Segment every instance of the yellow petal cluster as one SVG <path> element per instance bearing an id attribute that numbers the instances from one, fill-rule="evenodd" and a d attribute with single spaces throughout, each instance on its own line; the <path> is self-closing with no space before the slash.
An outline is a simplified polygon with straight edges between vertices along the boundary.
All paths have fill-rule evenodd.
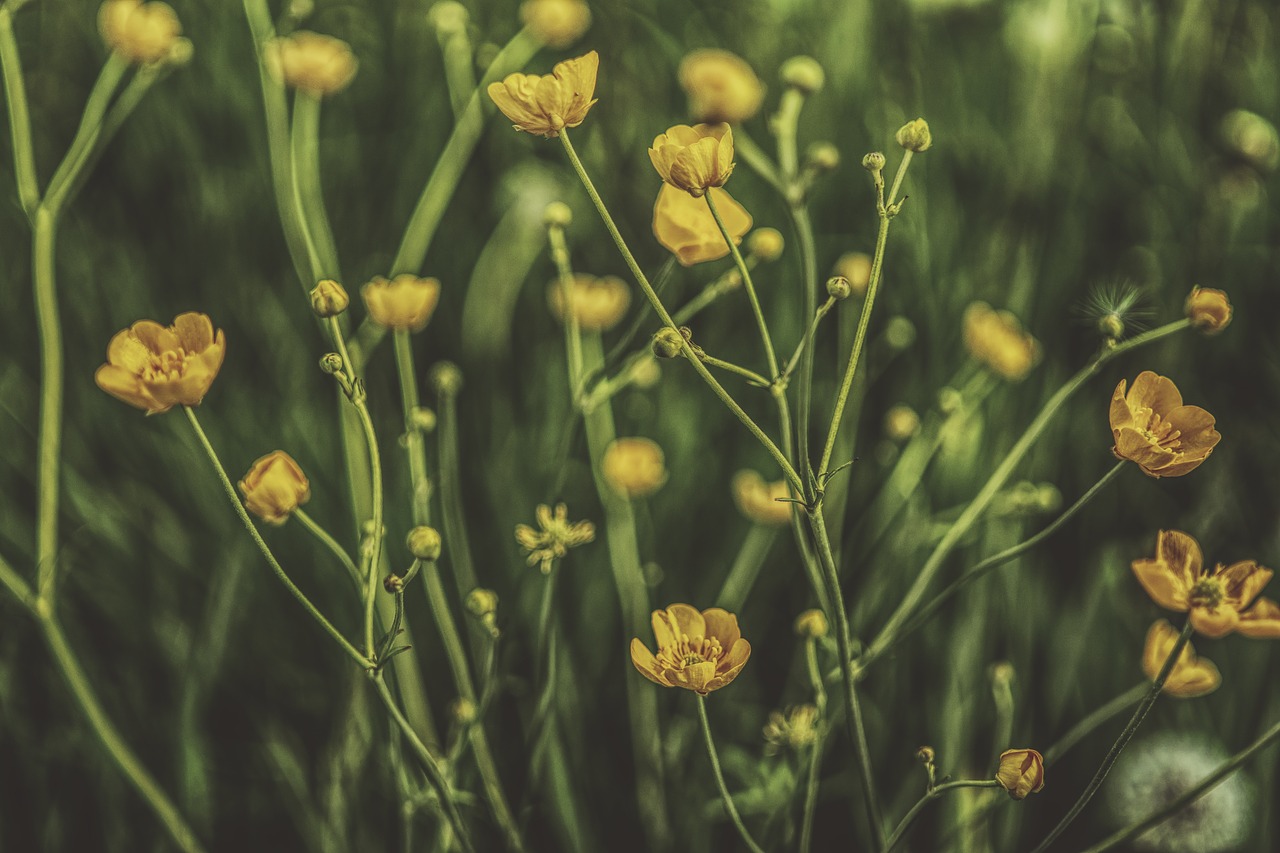
<path id="1" fill-rule="evenodd" d="M 1138 580 L 1155 603 L 1171 611 L 1188 612 L 1191 624 L 1198 633 L 1214 639 L 1236 632 L 1252 638 L 1280 639 L 1280 604 L 1265 598 L 1255 601 L 1274 573 L 1251 560 L 1238 562 L 1226 567 L 1219 563 L 1213 570 L 1206 569 L 1199 544 L 1193 537 L 1181 531 L 1169 530 L 1159 532 L 1155 558 L 1134 560 L 1132 568 Z"/>
<path id="2" fill-rule="evenodd" d="M 652 229 L 660 244 L 675 255 L 681 265 L 687 266 L 719 259 L 728 255 L 730 251 L 706 203 L 684 191 L 663 183 L 655 204 Z M 714 188 L 709 191 L 730 235 L 739 243 L 750 229 L 753 221 L 751 215 L 724 189 Z"/>
<path id="3" fill-rule="evenodd" d="M 1200 407 L 1183 405 L 1181 394 L 1172 380 L 1144 370 L 1136 379 L 1126 394 L 1126 380 L 1120 380 L 1110 403 L 1109 418 L 1114 440 L 1113 454 L 1118 458 L 1133 461 L 1148 475 L 1156 478 L 1185 475 L 1205 461 L 1221 438 L 1215 427 L 1215 417 Z"/>
<path id="4" fill-rule="evenodd" d="M 766 743 L 765 752 L 771 755 L 776 754 L 785 748 L 801 751 L 813 745 L 817 741 L 819 714 L 817 707 L 811 704 L 803 704 L 789 707 L 784 712 L 772 711 L 767 722 L 762 731 Z"/>
<path id="5" fill-rule="evenodd" d="M 652 613 L 651 621 L 657 645 L 656 655 L 638 638 L 633 638 L 630 649 L 632 661 L 637 670 L 650 680 L 664 687 L 681 687 L 704 695 L 728 685 L 741 672 L 751 653 L 751 645 L 741 636 L 736 616 L 720 608 L 713 608 L 700 612 L 690 605 L 678 603 Z"/>
<path id="6" fill-rule="evenodd" d="M 440 282 L 433 278 L 421 278 L 408 274 L 401 274 L 390 280 L 378 276 L 362 287 L 361 293 L 370 317 L 374 322 L 387 328 L 398 330 L 417 331 L 425 327 L 433 315 L 440 296 Z"/>
<path id="7" fill-rule="evenodd" d="M 1168 676 L 1163 687 L 1164 693 L 1180 698 L 1194 698 L 1213 692 L 1220 685 L 1221 679 L 1219 671 L 1211 661 L 1198 657 L 1189 642 L 1184 647 Z M 1152 624 L 1147 635 L 1142 660 L 1142 666 L 1147 678 L 1154 681 L 1177 642 L 1180 633 L 1167 621 L 1162 619 Z"/>
<path id="8" fill-rule="evenodd" d="M 680 84 L 689 98 L 689 111 L 698 121 L 738 123 L 751 119 L 759 110 L 764 96 L 764 87 L 749 64 L 736 54 L 720 49 L 700 49 L 687 54 L 681 62 L 678 73 Z"/>
<path id="9" fill-rule="evenodd" d="M 333 37 L 301 29 L 285 37 L 274 39 L 266 45 L 264 55 L 269 69 L 275 77 L 286 85 L 316 97 L 330 96 L 343 90 L 349 85 L 359 67 L 357 59 L 346 42 Z"/>
<path id="10" fill-rule="evenodd" d="M 664 485 L 667 479 L 664 454 L 659 445 L 649 439 L 641 437 L 624 437 L 616 439 L 605 448 L 601 463 L 602 475 L 607 484 L 619 495 L 630 498 L 643 497 L 654 493 Z"/>
<path id="11" fill-rule="evenodd" d="M 209 316 L 189 311 L 176 317 L 172 326 L 166 327 L 148 319 L 140 321 L 114 335 L 108 346 L 107 362 L 95 372 L 95 382 L 103 390 L 122 401 L 153 414 L 162 413 L 177 405 L 195 406 L 201 402 L 218 373 L 225 355 L 225 336 L 221 329 L 215 332 Z"/>
<path id="12" fill-rule="evenodd" d="M 164 2 L 142 2 L 138 0 L 108 0 L 99 9 L 99 29 L 105 44 L 132 64 L 152 64 L 166 59 L 179 40 L 182 30 L 180 22 L 174 10 Z"/>
<path id="13" fill-rule="evenodd" d="M 1040 348 L 1035 338 L 1023 331 L 1021 324 L 1014 315 L 1006 311 L 996 311 L 984 302 L 974 302 L 966 309 L 963 320 L 963 334 L 964 344 L 972 356 L 1006 379 L 1016 381 L 1023 379 L 1039 360 Z"/>
<path id="14" fill-rule="evenodd" d="M 732 131 L 729 124 L 721 124 L 675 125 L 656 137 L 648 153 L 652 163 L 664 182 L 697 197 L 703 196 L 710 188 L 723 186 L 734 169 L 734 153 Z"/>
<path id="15" fill-rule="evenodd" d="M 1233 310 L 1227 294 L 1221 290 L 1196 286 L 1187 297 L 1184 307 L 1186 315 L 1193 325 L 1206 334 L 1218 334 L 1231 322 Z"/>
<path id="16" fill-rule="evenodd" d="M 520 16 L 523 23 L 533 36 L 550 48 L 559 49 L 567 47 L 583 35 L 591 24 L 591 12 L 584 0 L 527 0 L 520 6 Z"/>
<path id="17" fill-rule="evenodd" d="M 1037 793 L 1044 788 L 1044 766 L 1042 754 L 1033 749 L 1014 749 L 1003 752 L 1000 757 L 996 779 L 1013 799 L 1023 799 L 1032 793 Z"/>
<path id="18" fill-rule="evenodd" d="M 292 512 L 309 500 L 310 496 L 309 482 L 296 461 L 284 451 L 276 450 L 255 461 L 238 485 L 243 496 L 246 509 L 271 524 L 282 525 Z"/>
<path id="19" fill-rule="evenodd" d="M 780 500 L 794 497 L 785 481 L 766 482 L 760 474 L 753 470 L 745 469 L 736 473 L 732 481 L 731 488 L 734 501 L 739 511 L 748 519 L 757 524 L 767 526 L 784 526 L 790 523 L 792 504 L 786 500 Z"/>
<path id="20" fill-rule="evenodd" d="M 631 302 L 631 290 L 624 281 L 614 276 L 597 277 L 585 274 L 575 274 L 570 288 L 569 299 L 578 323 L 583 330 L 604 331 L 612 328 L 624 318 Z M 562 320 L 564 316 L 564 287 L 558 279 L 548 284 L 547 293 L 548 304 L 554 316 Z"/>
<path id="21" fill-rule="evenodd" d="M 583 122 L 589 110 L 596 102 L 593 98 L 600 59 L 594 50 L 582 56 L 558 63 L 550 75 L 530 75 L 514 73 L 488 87 L 489 96 L 517 130 L 553 138 L 563 129 L 577 127 Z"/>
<path id="22" fill-rule="evenodd" d="M 553 513 L 549 505 L 539 505 L 536 509 L 537 528 L 523 524 L 516 525 L 515 532 L 517 543 L 528 552 L 528 565 L 538 565 L 544 575 L 550 574 L 556 560 L 564 558 L 569 549 L 594 541 L 595 527 L 590 521 L 569 522 L 567 506 L 562 503 L 557 505 Z"/>

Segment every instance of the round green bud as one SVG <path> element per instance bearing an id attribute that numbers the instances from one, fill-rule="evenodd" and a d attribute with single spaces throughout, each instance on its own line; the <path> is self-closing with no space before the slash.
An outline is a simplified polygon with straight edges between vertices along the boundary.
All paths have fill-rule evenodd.
<path id="1" fill-rule="evenodd" d="M 799 91 L 806 95 L 811 95 L 821 90 L 825 81 L 825 74 L 820 64 L 812 58 L 807 56 L 795 56 L 784 62 L 780 70 L 780 76 L 786 85 Z"/>
<path id="2" fill-rule="evenodd" d="M 545 225 L 549 227 L 553 226 L 562 228 L 566 228 L 572 223 L 572 211 L 570 207 L 563 202 L 558 201 L 548 204 L 544 211 L 543 220 Z"/>
<path id="3" fill-rule="evenodd" d="M 330 352 L 321 357 L 319 364 L 321 370 L 327 374 L 335 374 L 343 371 L 343 361 L 341 357 L 338 353 Z"/>
<path id="4" fill-rule="evenodd" d="M 318 317 L 325 318 L 337 316 L 345 312 L 350 303 L 349 296 L 341 284 L 333 280 L 326 279 L 319 282 L 310 292 L 310 299 L 313 310 Z"/>
<path id="5" fill-rule="evenodd" d="M 476 588 L 471 591 L 466 598 L 465 605 L 469 613 L 476 617 L 481 618 L 495 614 L 498 606 L 498 596 L 494 591 L 483 588 Z"/>
<path id="6" fill-rule="evenodd" d="M 853 292 L 852 285 L 846 277 L 839 275 L 828 278 L 826 284 L 826 288 L 829 295 L 833 298 L 839 300 L 847 299 Z"/>
<path id="7" fill-rule="evenodd" d="M 922 118 L 918 118 L 904 125 L 897 131 L 895 138 L 898 144 L 905 149 L 917 153 L 922 152 L 931 147 L 932 141 L 930 130 L 927 122 Z"/>
<path id="8" fill-rule="evenodd" d="M 664 327 L 653 336 L 651 347 L 655 356 L 659 358 L 674 358 L 680 355 L 686 339 L 681 333 L 670 327 Z"/>
<path id="9" fill-rule="evenodd" d="M 458 394 L 463 386 L 463 381 L 461 372 L 457 365 L 448 361 L 443 361 L 436 364 L 431 370 L 429 376 L 431 382 L 438 394 L 452 396 Z"/>
<path id="10" fill-rule="evenodd" d="M 762 262 L 770 262 L 776 260 L 782 253 L 785 246 L 785 241 L 782 235 L 776 228 L 757 228 L 750 232 L 746 239 L 746 244 L 749 252 L 754 255 Z"/>
<path id="11" fill-rule="evenodd" d="M 818 142 L 811 145 L 807 152 L 807 162 L 813 168 L 823 172 L 828 172 L 837 168 L 841 160 L 839 149 L 833 144 L 829 142 Z"/>
<path id="12" fill-rule="evenodd" d="M 881 172 L 885 167 L 886 163 L 886 159 L 883 153 L 879 152 L 868 152 L 862 159 L 861 163 L 863 168 L 870 172 Z"/>
<path id="13" fill-rule="evenodd" d="M 409 551 L 416 559 L 424 561 L 434 561 L 439 558 L 442 550 L 442 538 L 440 534 L 435 528 L 424 525 L 419 525 L 410 530 L 406 538 L 406 544 Z"/>

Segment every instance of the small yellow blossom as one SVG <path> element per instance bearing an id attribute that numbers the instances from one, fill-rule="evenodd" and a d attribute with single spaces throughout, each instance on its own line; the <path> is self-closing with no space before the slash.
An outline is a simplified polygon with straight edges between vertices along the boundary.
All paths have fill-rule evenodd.
<path id="1" fill-rule="evenodd" d="M 1171 611 L 1188 613 L 1194 630 L 1207 637 L 1216 639 L 1237 631 L 1248 637 L 1270 639 L 1280 638 L 1280 606 L 1265 597 L 1249 608 L 1274 573 L 1251 560 L 1238 562 L 1224 568 L 1220 563 L 1211 571 L 1205 569 L 1200 545 L 1192 536 L 1180 531 L 1170 530 L 1159 532 L 1155 558 L 1134 560 L 1132 568 L 1138 580 L 1155 603 Z"/>
<path id="2" fill-rule="evenodd" d="M 107 350 L 107 363 L 98 368 L 94 381 L 103 390 L 122 401 L 153 414 L 165 412 L 177 404 L 194 406 L 200 403 L 217 375 L 225 355 L 226 344 L 223 330 L 215 332 L 209 316 L 189 311 L 176 317 L 172 326 L 165 327 L 151 320 L 142 320 L 112 337 Z"/>
<path id="3" fill-rule="evenodd" d="M 819 639 L 825 637 L 829 630 L 829 623 L 823 611 L 818 609 L 810 609 L 801 613 L 794 622 L 794 630 L 798 636 L 808 639 Z"/>
<path id="4" fill-rule="evenodd" d="M 963 320 L 964 343 L 972 356 L 1006 379 L 1017 381 L 1025 377 L 1039 360 L 1040 348 L 1036 339 L 1024 331 L 1016 317 L 1008 312 L 994 310 L 984 302 L 974 302 L 966 309 Z"/>
<path id="5" fill-rule="evenodd" d="M 284 451 L 276 450 L 255 461 L 238 485 L 243 496 L 246 509 L 272 525 L 282 525 L 292 512 L 309 500 L 310 496 L 309 482 L 296 461 Z"/>
<path id="6" fill-rule="evenodd" d="M 1220 332 L 1231 322 L 1233 311 L 1227 294 L 1221 290 L 1195 286 L 1187 297 L 1184 308 L 1186 315 L 1193 325 L 1206 334 L 1212 335 Z"/>
<path id="7" fill-rule="evenodd" d="M 896 133 L 895 138 L 899 145 L 908 151 L 919 153 L 924 151 L 931 147 L 932 141 L 931 133 L 927 122 L 922 118 L 917 118 L 902 126 Z"/>
<path id="8" fill-rule="evenodd" d="M 763 735 L 766 742 L 765 752 L 773 756 L 786 747 L 799 752 L 816 743 L 818 735 L 818 709 L 812 703 L 788 707 L 784 712 L 772 711 L 766 724 L 763 728 Z"/>
<path id="9" fill-rule="evenodd" d="M 641 437 L 623 437 L 613 441 L 605 449 L 601 464 L 603 478 L 615 492 L 624 497 L 637 498 L 651 495 L 665 484 L 667 476 L 663 451 L 654 441 Z"/>
<path id="10" fill-rule="evenodd" d="M 785 526 L 791 521 L 792 504 L 786 500 L 780 500 L 794 497 L 786 481 L 767 482 L 756 470 L 740 470 L 733 478 L 731 488 L 734 501 L 741 514 L 754 523 L 765 526 Z"/>
<path id="11" fill-rule="evenodd" d="M 518 524 L 515 529 L 515 537 L 518 544 L 528 552 L 528 565 L 538 565 L 544 575 L 550 574 L 556 560 L 564 558 L 569 549 L 593 541 L 595 537 L 595 526 L 589 521 L 569 522 L 566 504 L 559 503 L 553 513 L 549 505 L 539 505 L 536 509 L 536 517 L 540 530 L 524 524 Z"/>
<path id="12" fill-rule="evenodd" d="M 732 129 L 726 124 L 699 124 L 695 126 L 676 125 L 656 137 L 649 151 L 650 160 L 665 183 L 684 191 L 695 197 L 702 197 L 711 187 L 722 187 L 734 170 Z"/>
<path id="13" fill-rule="evenodd" d="M 363 286 L 361 292 L 371 319 L 376 323 L 387 328 L 399 330 L 417 331 L 425 327 L 433 315 L 440 296 L 440 282 L 433 278 L 421 278 L 408 274 L 402 274 L 389 281 L 379 276 Z"/>
<path id="14" fill-rule="evenodd" d="M 604 331 L 612 328 L 624 318 L 631 302 L 631 290 L 623 280 L 614 276 L 597 277 L 585 274 L 575 274 L 570 289 L 570 300 L 580 328 L 592 331 Z M 560 319 L 564 317 L 563 302 L 563 284 L 557 279 L 549 283 L 547 290 L 548 303 L 553 315 Z"/>
<path id="15" fill-rule="evenodd" d="M 1038 793 L 1044 786 L 1044 768 L 1042 755 L 1034 749 L 1018 749 L 1004 751 L 999 758 L 999 768 L 995 778 L 1012 798 L 1021 800 L 1032 793 Z"/>
<path id="16" fill-rule="evenodd" d="M 550 138 L 558 136 L 562 129 L 580 126 L 595 101 L 593 97 L 599 64 L 598 53 L 593 50 L 583 56 L 556 64 L 551 75 L 538 76 L 514 73 L 488 87 L 489 96 L 517 130 L 541 135 Z"/>
<path id="17" fill-rule="evenodd" d="M 778 259 L 782 254 L 785 247 L 785 241 L 782 235 L 777 229 L 766 227 L 751 231 L 746 243 L 748 252 L 762 262 L 771 262 Z M 718 204 L 722 193 L 727 195 L 727 191 L 719 190 L 713 190 L 713 198 L 717 203 L 717 207 L 724 217 L 724 212 Z"/>
<path id="18" fill-rule="evenodd" d="M 866 293 L 869 283 L 872 270 L 873 260 L 871 256 L 862 252 L 848 252 L 841 256 L 836 263 L 835 272 L 848 280 L 854 294 L 861 296 Z"/>
<path id="19" fill-rule="evenodd" d="M 567 47 L 581 37 L 591 25 L 591 12 L 584 0 L 526 0 L 520 7 L 521 20 L 532 35 L 548 47 L 559 49 Z"/>
<path id="20" fill-rule="evenodd" d="M 98 23 L 100 32 L 107 46 L 133 64 L 151 64 L 166 60 L 178 43 L 182 28 L 175 11 L 165 2 L 151 2 L 143 3 L 139 0 L 109 0 L 100 7 Z"/>
<path id="21" fill-rule="evenodd" d="M 749 64 L 734 53 L 717 49 L 698 49 L 685 56 L 679 67 L 680 84 L 689 97 L 689 111 L 698 121 L 740 123 L 753 117 L 759 111 L 764 95 L 764 87 Z"/>
<path id="22" fill-rule="evenodd" d="M 736 616 L 720 608 L 713 608 L 700 612 L 686 604 L 676 604 L 653 612 L 651 621 L 658 648 L 656 656 L 637 638 L 633 638 L 630 649 L 632 661 L 637 670 L 647 678 L 662 686 L 688 689 L 704 695 L 727 685 L 737 677 L 750 656 L 751 646 L 740 634 Z"/>
<path id="23" fill-rule="evenodd" d="M 681 265 L 686 266 L 720 259 L 728 255 L 730 251 L 706 203 L 664 182 L 655 203 L 652 229 L 660 244 L 675 255 Z M 710 192 L 719 213 L 735 243 L 739 243 L 752 226 L 752 217 L 725 189 L 713 188 Z"/>
<path id="24" fill-rule="evenodd" d="M 893 441 L 902 442 L 911 438 L 920 430 L 920 419 L 915 410 L 905 404 L 898 404 L 889 409 L 885 416 L 884 423 L 885 434 Z"/>
<path id="25" fill-rule="evenodd" d="M 336 94 L 347 88 L 359 67 L 357 59 L 346 42 L 333 37 L 300 29 L 284 37 L 273 39 L 266 45 L 264 55 L 268 68 L 276 79 L 288 86 L 318 98 Z"/>
<path id="26" fill-rule="evenodd" d="M 1118 458 L 1132 460 L 1147 474 L 1155 478 L 1184 475 L 1202 464 L 1222 437 L 1214 427 L 1216 418 L 1200 407 L 1183 405 L 1182 396 L 1173 381 L 1146 370 L 1136 379 L 1126 395 L 1126 380 L 1120 380 L 1110 403 L 1109 418 L 1114 440 L 1113 454 Z"/>
<path id="27" fill-rule="evenodd" d="M 1191 644 L 1187 643 L 1183 648 L 1163 687 L 1164 693 L 1181 698 L 1193 698 L 1205 695 L 1217 689 L 1221 680 L 1220 673 L 1213 663 L 1196 655 Z M 1142 666 L 1147 678 L 1154 681 L 1177 642 L 1179 633 L 1168 621 L 1161 619 L 1152 624 L 1147 635 L 1142 660 Z"/>

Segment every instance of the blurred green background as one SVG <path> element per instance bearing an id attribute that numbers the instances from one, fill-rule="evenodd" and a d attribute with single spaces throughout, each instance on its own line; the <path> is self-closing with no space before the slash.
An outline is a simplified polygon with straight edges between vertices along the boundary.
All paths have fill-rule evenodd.
<path id="1" fill-rule="evenodd" d="M 574 142 L 645 269 L 665 261 L 648 228 L 658 181 L 644 152 L 654 135 L 688 118 L 675 67 L 691 48 L 718 46 L 745 56 L 769 88 L 764 112 L 744 127 L 766 149 L 785 58 L 811 54 L 828 76 L 801 116 L 800 143 L 834 142 L 845 162 L 811 193 L 821 276 L 847 251 L 872 251 L 877 220 L 862 153 L 882 149 L 896 165 L 895 129 L 922 114 L 936 141 L 910 168 L 907 206 L 892 228 L 846 507 L 835 527 L 854 632 L 865 641 L 879 629 L 938 537 L 1047 399 L 1100 345 L 1090 307 L 1104 291 L 1140 294 L 1134 329 L 1175 320 L 1193 283 L 1228 291 L 1237 317 L 1220 337 L 1182 333 L 1109 363 L 1055 421 L 1014 477 L 1054 486 L 1068 505 L 1113 465 L 1105 407 L 1116 382 L 1152 368 L 1216 416 L 1224 440 L 1206 464 L 1185 478 L 1155 481 L 1131 469 L 1055 537 L 959 596 L 864 681 L 864 705 L 882 802 L 894 822 L 924 790 L 915 747 L 934 745 L 942 774 L 987 777 L 1005 747 L 1050 745 L 1080 718 L 1139 681 L 1142 638 L 1157 612 L 1127 568 L 1168 527 L 1193 533 L 1211 561 L 1279 563 L 1280 373 L 1276 279 L 1280 11 L 1270 2 L 949 1 L 593 2 L 594 26 L 574 49 L 538 53 L 531 71 L 594 48 L 602 55 L 596 105 Z M 354 549 L 332 382 L 314 366 L 327 348 L 291 269 L 272 194 L 254 49 L 239 5 L 173 1 L 196 56 L 152 91 L 107 151 L 65 220 L 57 249 L 67 346 L 62 618 L 94 686 L 129 741 L 214 850 L 394 850 L 402 843 L 401 800 L 388 766 L 388 728 L 362 680 L 272 578 L 232 513 L 178 413 L 148 419 L 101 393 L 91 379 L 112 334 L 136 320 L 202 310 L 228 335 L 228 358 L 199 415 L 233 477 L 275 447 L 289 450 L 312 479 L 311 514 Z M 413 341 L 421 375 L 443 358 L 462 367 L 461 450 L 469 538 L 482 582 L 500 593 L 502 691 L 486 719 L 509 794 L 536 850 L 572 849 L 549 802 L 570 797 L 584 849 L 642 850 L 625 696 L 628 638 L 652 639 L 647 625 L 622 624 L 603 535 L 564 562 L 555 605 L 568 672 L 555 699 L 571 767 L 569 788 L 552 790 L 529 774 L 534 634 L 542 576 L 526 566 L 511 533 L 540 503 L 566 500 L 572 517 L 603 522 L 579 430 L 560 469 L 570 410 L 561 330 L 546 309 L 543 207 L 557 199 L 574 206 L 573 262 L 582 272 L 626 273 L 555 142 L 513 133 L 493 114 L 422 270 L 444 283 L 438 314 Z M 386 272 L 407 217 L 454 123 L 427 2 L 319 2 L 304 26 L 349 40 L 361 64 L 352 87 L 323 106 L 321 147 L 324 186 L 348 288 Z M 0 608 L 0 845 L 4 850 L 162 850 L 168 840 L 88 730 L 24 609 L 3 596 Z M 665 449 L 670 482 L 636 507 L 654 603 L 711 606 L 749 528 L 730 500 L 729 479 L 743 466 L 776 476 L 765 453 L 679 360 L 653 386 L 614 399 L 619 434 L 650 436 Z M 798 814 L 795 754 L 764 756 L 761 730 L 770 710 L 811 699 L 791 621 L 813 602 L 790 537 L 783 532 L 738 618 L 755 652 L 741 678 L 707 702 L 730 784 L 762 844 L 783 850 Z M 38 358 L 30 282 L 29 230 L 17 201 L 7 141 L 0 176 L 0 549 L 25 572 L 32 566 Z M 975 298 L 1015 312 L 1043 346 L 1044 360 L 1023 383 L 1002 383 L 950 427 L 922 485 L 891 518 L 872 507 L 899 452 L 883 437 L 883 412 L 901 402 L 937 419 L 939 393 L 965 358 L 959 317 Z M 68 144 L 103 55 L 92 2 L 37 0 L 16 17 L 43 185 Z M 1195 643 L 1223 672 L 1223 687 L 1203 700 L 1161 700 L 1139 734 L 1178 731 L 1236 752 L 1280 715 L 1279 660 L 1268 643 L 1232 637 Z M 1051 769 L 1044 793 L 1004 808 L 972 837 L 947 833 L 973 800 L 958 796 L 931 806 L 913 836 L 914 849 L 1028 850 L 1072 803 L 1124 722 L 1115 718 Z M 665 690 L 660 697 L 676 849 L 736 849 L 699 742 L 692 696 Z M 369 396 L 388 462 L 388 544 L 397 565 L 410 515 L 394 369 L 387 345 L 368 365 Z M 266 533 L 297 582 L 349 633 L 360 619 L 340 567 L 293 523 Z M 862 849 L 852 749 L 840 728 L 827 755 L 818 810 L 818 850 Z M 790 352 L 802 328 L 797 254 L 791 249 L 755 277 L 781 351 Z M 760 367 L 748 303 L 735 293 L 698 318 L 697 340 L 720 357 Z M 1252 793 L 1229 802 L 1248 829 L 1240 850 L 1276 849 L 1274 751 L 1246 767 Z M 814 423 L 825 428 L 859 309 L 843 303 L 818 338 Z M 992 511 L 947 564 L 945 578 L 1036 531 L 1052 514 Z M 408 595 L 417 658 L 443 730 L 455 695 L 423 595 Z M 514 4 L 470 0 L 471 35 L 482 58 L 519 28 Z M 742 163 L 729 187 L 757 220 L 792 237 L 782 201 Z M 1108 785 L 1056 849 L 1080 848 L 1115 828 L 1109 813 L 1127 793 Z M 997 742 L 990 666 L 1013 664 L 1012 742 Z M 675 272 L 665 298 L 676 306 L 728 267 L 728 260 Z M 499 845 L 480 795 L 467 809 L 486 850 Z M 731 383 L 750 414 L 773 426 L 768 396 Z M 915 342 L 895 349 L 882 335 L 891 316 L 911 321 Z M 414 849 L 433 849 L 433 821 L 419 814 Z"/>

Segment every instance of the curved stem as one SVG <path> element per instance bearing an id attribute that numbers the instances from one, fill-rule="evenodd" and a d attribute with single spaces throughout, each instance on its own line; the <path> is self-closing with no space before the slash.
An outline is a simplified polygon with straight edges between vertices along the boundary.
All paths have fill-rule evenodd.
<path id="1" fill-rule="evenodd" d="M 293 511 L 292 516 L 314 537 L 340 561 L 346 569 L 356 585 L 357 589 L 363 589 L 363 579 L 360 572 L 355 563 L 343 547 L 330 534 L 305 512 L 298 508 Z"/>
<path id="2" fill-rule="evenodd" d="M 307 148 L 314 148 L 316 134 L 318 130 L 319 100 L 299 93 L 294 100 L 293 120 L 290 133 L 289 180 L 294 217 L 310 271 L 309 281 L 312 286 L 327 275 L 338 276 L 336 268 L 328 271 L 325 260 L 321 255 L 320 221 L 324 220 L 323 210 L 318 217 L 309 214 L 308 200 L 304 188 L 306 161 L 308 157 Z M 354 369 L 344 355 L 350 370 Z"/>
<path id="3" fill-rule="evenodd" d="M 457 391 L 450 389 L 441 391 L 439 395 L 438 449 L 440 470 L 438 479 L 446 547 L 450 557 L 450 563 L 459 597 L 463 599 L 479 584 L 470 549 L 470 542 L 466 530 L 463 495 L 461 489 L 462 482 L 457 411 Z"/>
<path id="4" fill-rule="evenodd" d="M 885 853 L 891 853 L 903 839 L 906 833 L 927 804 L 948 791 L 960 788 L 992 788 L 999 787 L 1000 783 L 994 779 L 988 780 L 960 780 L 944 783 L 936 786 L 930 790 L 914 804 L 890 836 L 886 844 Z"/>
<path id="5" fill-rule="evenodd" d="M 65 155 L 49 182 L 42 205 L 54 211 L 55 218 L 64 206 L 74 185 L 90 158 L 100 137 L 103 121 L 119 82 L 130 66 L 119 54 L 113 52 L 104 64 L 87 100 L 76 134 Z"/>
<path id="6" fill-rule="evenodd" d="M 742 839 L 752 853 L 763 853 L 762 849 L 754 840 L 746 828 L 728 790 L 717 755 L 705 706 L 705 696 L 698 695 L 697 705 L 699 712 L 699 717 L 706 746 L 714 774 L 725 808 Z"/>
<path id="7" fill-rule="evenodd" d="M 803 356 L 806 349 L 811 346 L 820 322 L 829 312 L 836 302 L 835 297 L 830 297 L 814 312 L 813 319 L 783 370 L 780 377 L 784 381 L 788 379 L 795 370 Z"/>
<path id="8" fill-rule="evenodd" d="M 778 364 L 772 339 L 750 274 L 750 270 L 728 230 L 713 200 L 713 192 L 707 191 L 704 198 L 720 232 L 730 251 L 746 290 L 765 350 L 770 378 L 778 377 Z"/>
<path id="9" fill-rule="evenodd" d="M 14 169 L 19 199 L 29 219 L 33 218 L 40 199 L 34 156 L 30 119 L 23 73 L 12 22 L 12 17 L 17 4 L 7 2 L 0 10 L 0 69 L 2 73 L 13 148 Z"/>

